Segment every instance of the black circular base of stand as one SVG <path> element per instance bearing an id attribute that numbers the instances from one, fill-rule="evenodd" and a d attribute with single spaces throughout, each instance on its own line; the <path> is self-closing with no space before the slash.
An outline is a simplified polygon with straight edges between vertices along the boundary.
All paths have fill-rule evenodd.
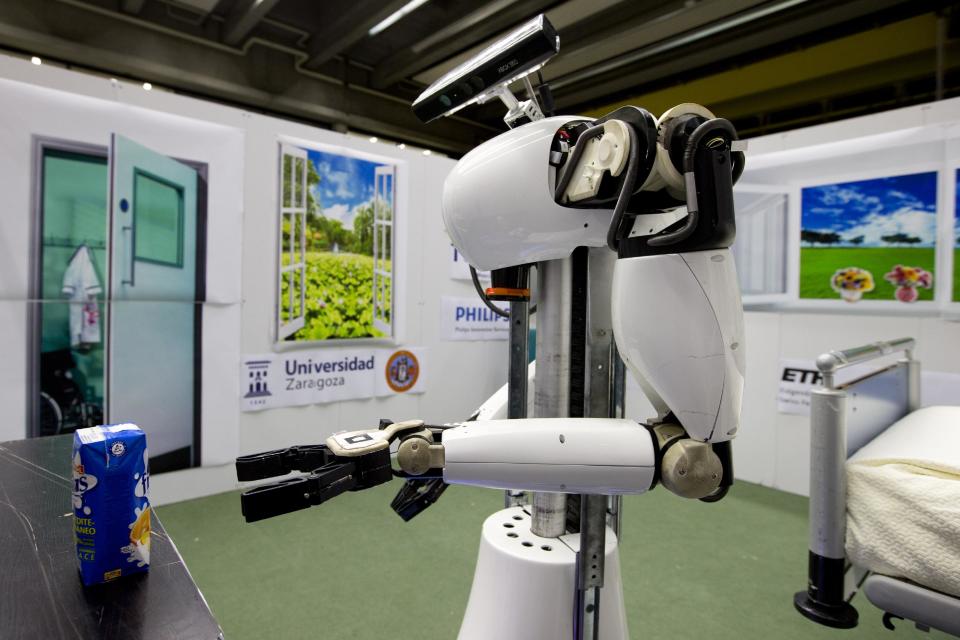
<path id="1" fill-rule="evenodd" d="M 794 606 L 802 615 L 815 622 L 822 625 L 840 629 L 850 629 L 856 627 L 858 622 L 858 612 L 853 606 L 845 602 L 839 605 L 826 605 L 812 600 L 807 591 L 796 592 L 794 599 Z"/>

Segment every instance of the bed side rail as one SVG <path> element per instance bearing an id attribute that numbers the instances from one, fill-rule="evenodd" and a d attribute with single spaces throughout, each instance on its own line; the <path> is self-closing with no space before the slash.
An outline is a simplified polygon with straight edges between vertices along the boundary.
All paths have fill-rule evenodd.
<path id="1" fill-rule="evenodd" d="M 920 408 L 920 363 L 913 359 L 914 338 L 902 338 L 823 354 L 816 361 L 823 378 L 823 386 L 811 393 L 810 436 L 810 479 L 808 585 L 806 590 L 794 594 L 794 605 L 800 613 L 817 623 L 836 628 L 854 628 L 858 621 L 858 612 L 849 602 L 845 586 L 846 475 L 845 466 L 851 443 L 855 450 L 905 414 Z M 845 367 L 868 362 L 903 351 L 904 357 L 894 366 L 884 366 L 849 383 L 838 384 L 836 373 Z M 855 429 L 853 444 L 848 437 L 848 429 L 852 425 Z"/>
<path id="2" fill-rule="evenodd" d="M 839 370 L 852 365 L 864 363 L 899 352 L 904 352 L 904 363 L 916 362 L 913 358 L 913 351 L 916 345 L 913 338 L 907 337 L 889 341 L 879 341 L 866 345 L 845 350 L 827 352 L 818 357 L 817 366 L 823 377 L 823 387 L 827 389 L 837 389 L 836 374 Z M 915 401 L 919 406 L 919 375 L 915 375 L 916 381 L 915 389 L 911 389 L 911 395 L 915 395 Z M 920 406 L 910 408 L 914 410 Z"/>

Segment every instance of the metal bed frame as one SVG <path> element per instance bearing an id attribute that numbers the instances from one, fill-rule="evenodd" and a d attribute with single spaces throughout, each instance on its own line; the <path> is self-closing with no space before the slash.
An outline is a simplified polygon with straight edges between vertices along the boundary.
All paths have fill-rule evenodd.
<path id="1" fill-rule="evenodd" d="M 846 461 L 850 456 L 896 421 L 920 407 L 920 362 L 913 358 L 914 338 L 903 338 L 887 342 L 878 342 L 848 350 L 827 352 L 818 358 L 817 365 L 823 377 L 822 387 L 813 391 L 811 397 L 810 504 L 808 588 L 794 595 L 794 605 L 801 614 L 819 624 L 836 628 L 854 628 L 860 617 L 850 601 L 861 588 L 869 601 L 885 612 L 883 624 L 892 631 L 895 617 L 911 621 L 924 630 L 934 628 L 960 637 L 960 599 L 902 579 L 877 574 L 849 565 L 845 553 L 846 517 Z M 865 363 L 901 352 L 904 356 L 895 363 L 843 384 L 837 383 L 837 372 L 851 365 Z"/>

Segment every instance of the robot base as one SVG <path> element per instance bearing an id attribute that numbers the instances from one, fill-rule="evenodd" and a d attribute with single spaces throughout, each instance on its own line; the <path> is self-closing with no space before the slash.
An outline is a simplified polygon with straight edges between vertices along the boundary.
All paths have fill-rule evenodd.
<path id="1" fill-rule="evenodd" d="M 530 533 L 531 517 L 520 506 L 493 513 L 483 524 L 481 543 L 471 591 L 458 640 L 553 640 L 573 638 L 576 555 L 579 544 L 579 534 L 570 534 L 555 538 L 543 538 Z M 621 581 L 617 537 L 608 527 L 606 537 L 605 585 L 600 592 L 600 640 L 629 640 Z"/>

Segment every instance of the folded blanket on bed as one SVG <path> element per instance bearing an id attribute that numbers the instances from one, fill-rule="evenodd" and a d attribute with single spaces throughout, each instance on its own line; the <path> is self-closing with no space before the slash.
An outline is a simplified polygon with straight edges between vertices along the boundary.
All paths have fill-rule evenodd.
<path id="1" fill-rule="evenodd" d="M 847 462 L 847 556 L 852 563 L 878 573 L 908 579 L 924 586 L 960 597 L 960 407 L 929 407 L 909 414 L 861 449 Z"/>

